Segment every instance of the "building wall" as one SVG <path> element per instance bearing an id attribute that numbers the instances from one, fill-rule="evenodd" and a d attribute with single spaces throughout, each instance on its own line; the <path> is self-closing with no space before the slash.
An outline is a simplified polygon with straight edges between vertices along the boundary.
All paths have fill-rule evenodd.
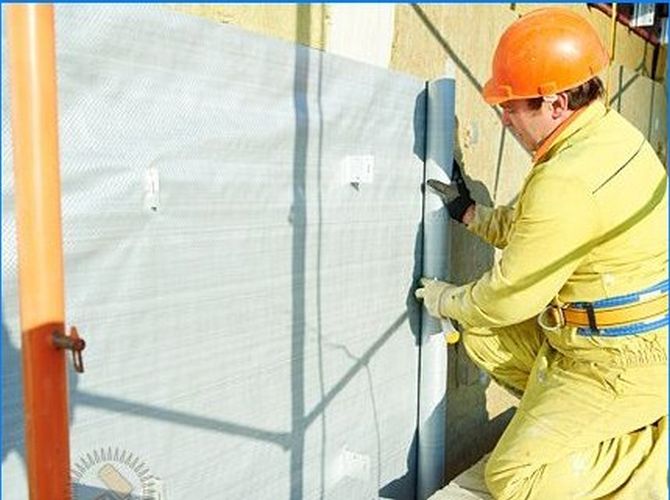
<path id="1" fill-rule="evenodd" d="M 507 4 L 420 4 L 342 5 L 338 4 L 266 5 L 172 5 L 168 7 L 186 13 L 240 26 L 251 31 L 306 45 L 429 80 L 446 74 L 456 78 L 456 112 L 455 153 L 462 163 L 475 198 L 482 203 L 500 204 L 513 202 L 523 179 L 531 165 L 529 155 L 501 125 L 499 111 L 485 104 L 479 94 L 489 75 L 490 62 L 497 40 L 507 26 L 521 15 L 543 4 Z M 448 449 L 447 476 L 452 477 L 492 447 L 513 413 L 514 399 L 481 374 L 458 345 L 449 348 L 449 373 L 447 403 Z M 615 54 L 610 74 L 610 103 L 645 133 L 664 163 L 667 155 L 666 93 L 664 85 L 648 78 L 652 71 L 653 47 L 621 24 L 617 24 Z M 491 266 L 496 254 L 489 247 L 457 227 L 452 240 L 452 281 L 460 283 L 475 279 Z M 592 22 L 606 45 L 610 46 L 611 20 L 605 14 L 584 4 L 567 5 Z M 666 52 L 663 47 L 657 73 L 664 76 Z M 607 82 L 607 71 L 601 77 Z"/>

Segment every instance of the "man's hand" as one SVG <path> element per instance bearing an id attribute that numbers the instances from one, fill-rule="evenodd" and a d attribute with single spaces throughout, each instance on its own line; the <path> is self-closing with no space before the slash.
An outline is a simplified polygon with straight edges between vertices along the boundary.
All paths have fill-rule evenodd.
<path id="1" fill-rule="evenodd" d="M 424 305 L 428 313 L 432 316 L 439 319 L 443 318 L 439 311 L 440 307 L 440 302 L 443 295 L 447 290 L 454 288 L 454 285 L 434 279 L 424 277 L 420 279 L 420 287 L 415 292 L 415 297 L 420 300 L 423 300 Z"/>
<path id="2" fill-rule="evenodd" d="M 429 179 L 426 184 L 437 194 L 441 197 L 451 218 L 462 223 L 464 216 L 470 207 L 475 204 L 466 185 L 457 162 L 454 159 L 452 171 L 452 184 L 447 184 L 435 179 Z"/>

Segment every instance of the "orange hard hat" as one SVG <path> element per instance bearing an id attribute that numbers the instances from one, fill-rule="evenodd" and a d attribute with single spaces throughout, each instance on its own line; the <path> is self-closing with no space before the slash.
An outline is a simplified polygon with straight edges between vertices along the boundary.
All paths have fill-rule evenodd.
<path id="1" fill-rule="evenodd" d="M 555 94 L 577 86 L 593 78 L 608 65 L 609 59 L 608 53 L 594 28 L 585 18 L 566 8 L 550 7 L 533 11 L 523 16 L 509 26 L 500 39 L 493 58 L 491 79 L 484 85 L 483 96 L 488 104 L 497 104 L 508 100 L 530 98 Z"/>

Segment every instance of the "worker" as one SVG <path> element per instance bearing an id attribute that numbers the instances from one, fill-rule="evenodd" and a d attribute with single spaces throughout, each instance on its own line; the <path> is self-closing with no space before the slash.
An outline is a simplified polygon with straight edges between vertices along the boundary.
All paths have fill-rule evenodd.
<path id="1" fill-rule="evenodd" d="M 459 286 L 424 277 L 416 293 L 431 316 L 454 319 L 462 331 L 462 342 L 471 359 L 501 384 L 522 394 L 516 413 L 491 454 L 485 470 L 485 481 L 495 499 L 589 499 L 600 498 L 667 499 L 667 324 L 667 173 L 643 134 L 601 101 L 603 86 L 597 75 L 609 65 L 608 53 L 591 24 L 572 10 L 554 7 L 533 11 L 513 22 L 500 39 L 493 57 L 492 76 L 482 91 L 485 102 L 502 107 L 502 122 L 532 154 L 533 165 L 523 183 L 515 206 L 492 208 L 473 201 L 465 183 L 447 185 L 431 181 L 441 194 L 451 217 L 502 251 L 497 262 L 478 280 Z"/>

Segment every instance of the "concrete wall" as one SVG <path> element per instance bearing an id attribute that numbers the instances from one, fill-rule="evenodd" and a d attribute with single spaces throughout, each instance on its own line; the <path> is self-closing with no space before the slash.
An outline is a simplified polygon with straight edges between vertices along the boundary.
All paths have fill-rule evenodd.
<path id="1" fill-rule="evenodd" d="M 489 76 L 490 62 L 497 40 L 507 26 L 521 15 L 543 5 L 537 4 L 461 4 L 439 5 L 394 4 L 378 5 L 303 4 L 299 5 L 175 5 L 168 6 L 182 12 L 240 26 L 252 31 L 300 43 L 426 79 L 431 79 L 447 73 L 456 77 L 456 155 L 462 162 L 476 199 L 483 203 L 512 203 L 530 164 L 530 157 L 501 125 L 499 112 L 482 102 L 480 91 Z M 449 347 L 447 476 L 451 477 L 468 466 L 493 446 L 512 414 L 515 400 L 493 384 L 474 367 L 460 347 Z M 653 59 L 653 47 L 623 26 L 617 24 L 615 58 L 611 73 L 611 104 L 644 132 L 664 162 L 667 156 L 666 99 L 665 86 L 650 79 Z M 474 279 L 490 267 L 495 255 L 489 247 L 458 228 L 453 235 L 452 281 L 460 283 Z M 610 20 L 604 13 L 581 4 L 570 4 L 570 8 L 587 17 L 595 26 L 606 45 L 610 45 Z M 666 52 L 663 48 L 657 73 L 664 76 Z"/>

